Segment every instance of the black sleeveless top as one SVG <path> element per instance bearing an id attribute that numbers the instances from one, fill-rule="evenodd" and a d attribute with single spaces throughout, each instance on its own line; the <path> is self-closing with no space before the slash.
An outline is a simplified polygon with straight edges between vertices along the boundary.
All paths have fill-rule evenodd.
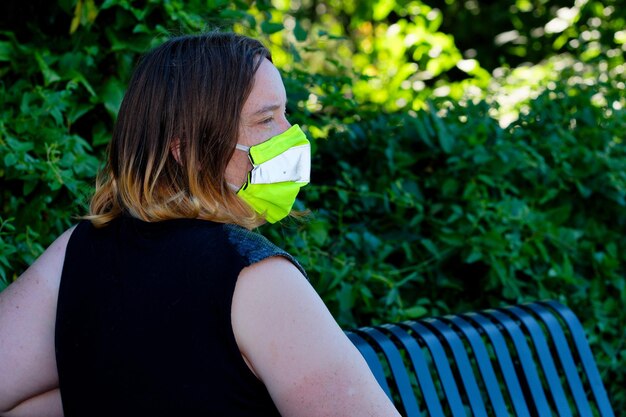
<path id="1" fill-rule="evenodd" d="M 150 223 L 126 217 L 115 220 L 105 227 L 97 229 L 85 220 L 77 225 L 68 243 L 59 291 L 55 340 L 60 389 L 65 417 L 127 417 L 263 416 L 279 415 L 265 387 L 247 367 L 238 349 L 231 326 L 231 305 L 235 284 L 241 269 L 270 256 L 284 256 L 302 269 L 292 257 L 259 235 L 237 226 L 192 219 L 181 219 Z"/>

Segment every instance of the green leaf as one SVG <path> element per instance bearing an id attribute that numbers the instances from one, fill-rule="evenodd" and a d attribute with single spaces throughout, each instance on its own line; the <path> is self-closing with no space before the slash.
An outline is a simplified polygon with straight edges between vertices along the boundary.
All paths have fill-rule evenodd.
<path id="1" fill-rule="evenodd" d="M 245 22 L 249 28 L 256 28 L 256 19 L 254 15 L 243 10 L 223 9 L 220 10 L 218 15 L 220 21 L 243 23 Z"/>
<path id="2" fill-rule="evenodd" d="M 11 167 L 16 164 L 18 160 L 16 155 L 13 153 L 9 153 L 5 155 L 4 160 L 4 165 L 7 167 Z"/>
<path id="3" fill-rule="evenodd" d="M 261 28 L 262 32 L 269 35 L 270 34 L 276 33 L 284 29 L 284 25 L 281 23 L 276 23 L 265 21 L 261 23 Z"/>
<path id="4" fill-rule="evenodd" d="M 469 264 L 482 260 L 483 256 L 481 252 L 477 250 L 474 250 L 469 254 L 465 260 L 465 262 Z"/>
<path id="5" fill-rule="evenodd" d="M 50 68 L 43 58 L 40 52 L 38 50 L 35 54 L 35 58 L 38 64 L 44 79 L 44 85 L 47 86 L 52 83 L 61 80 L 60 76 L 54 71 Z"/>
<path id="6" fill-rule="evenodd" d="M 437 247 L 433 241 L 429 239 L 423 239 L 419 241 L 434 257 L 438 259 L 440 257 L 440 253 Z"/>
<path id="7" fill-rule="evenodd" d="M 328 236 L 327 222 L 317 221 L 309 224 L 308 229 L 310 234 L 314 241 L 317 245 L 321 246 L 325 243 Z"/>
<path id="8" fill-rule="evenodd" d="M 27 196 L 32 193 L 33 190 L 37 187 L 38 183 L 38 181 L 34 180 L 25 180 L 23 184 L 22 191 L 24 196 Z"/>
<path id="9" fill-rule="evenodd" d="M 113 117 L 116 117 L 124 95 L 125 90 L 125 86 L 116 78 L 110 78 L 104 85 L 101 95 L 102 100 L 105 107 Z"/>
<path id="10" fill-rule="evenodd" d="M 4 41 L 0 41 L 0 61 L 11 61 L 12 59 L 13 51 L 13 47 L 11 43 L 9 42 Z"/>
<path id="11" fill-rule="evenodd" d="M 393 9 L 395 4 L 395 0 L 379 0 L 374 3 L 373 14 L 372 16 L 375 21 L 380 21 L 386 18 L 390 13 Z"/>
<path id="12" fill-rule="evenodd" d="M 430 135 L 422 118 L 418 115 L 410 118 L 415 127 L 417 131 L 418 136 L 429 147 L 434 148 L 434 146 L 430 138 Z"/>
<path id="13" fill-rule="evenodd" d="M 429 311 L 429 310 L 421 306 L 413 306 L 402 311 L 407 318 L 412 319 L 417 319 L 426 315 Z"/>
<path id="14" fill-rule="evenodd" d="M 438 138 L 441 149 L 446 153 L 451 153 L 454 147 L 455 143 L 454 137 L 451 135 L 445 125 L 437 114 L 437 112 L 432 103 L 429 102 L 430 109 L 431 111 L 430 116 L 434 123 Z"/>
<path id="15" fill-rule="evenodd" d="M 349 321 L 353 321 L 351 311 L 354 304 L 355 299 L 352 284 L 342 283 L 339 290 L 336 293 L 337 301 L 339 305 L 340 313 L 340 317 L 344 320 Z"/>
<path id="16" fill-rule="evenodd" d="M 118 6 L 123 4 L 127 4 L 127 1 L 121 0 L 105 0 L 103 4 L 100 7 L 101 10 L 104 10 L 110 8 L 114 6 Z"/>
<path id="17" fill-rule="evenodd" d="M 103 145 L 108 143 L 111 137 L 111 133 L 103 123 L 98 123 L 93 127 L 92 134 L 92 144 L 95 146 Z"/>
<path id="18" fill-rule="evenodd" d="M 308 35 L 307 31 L 305 31 L 301 24 L 299 20 L 296 20 L 296 23 L 294 29 L 294 35 L 297 41 L 302 42 L 306 40 Z"/>
<path id="19" fill-rule="evenodd" d="M 255 3 L 259 11 L 266 12 L 272 10 L 273 6 L 271 0 L 256 0 Z"/>
<path id="20" fill-rule="evenodd" d="M 23 142 L 14 138 L 10 137 L 5 140 L 6 141 L 10 148 L 16 152 L 17 153 L 23 153 L 28 152 L 34 149 L 36 145 L 32 142 Z"/>
<path id="21" fill-rule="evenodd" d="M 229 0 L 207 0 L 206 5 L 207 3 L 207 8 L 210 10 L 215 10 L 226 6 L 229 4 Z"/>

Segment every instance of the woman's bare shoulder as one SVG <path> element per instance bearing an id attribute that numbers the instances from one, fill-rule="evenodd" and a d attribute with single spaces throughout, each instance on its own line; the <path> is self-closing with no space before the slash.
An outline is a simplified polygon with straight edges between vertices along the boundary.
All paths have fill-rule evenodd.
<path id="1" fill-rule="evenodd" d="M 347 338 L 307 279 L 291 262 L 281 257 L 271 257 L 242 270 L 236 285 L 232 308 L 232 325 L 240 351 L 257 376 L 263 381 L 282 415 L 289 416 L 320 416 L 324 415 L 343 416 L 353 415 L 374 416 L 398 416 L 397 412 L 376 381 L 361 355 Z"/>

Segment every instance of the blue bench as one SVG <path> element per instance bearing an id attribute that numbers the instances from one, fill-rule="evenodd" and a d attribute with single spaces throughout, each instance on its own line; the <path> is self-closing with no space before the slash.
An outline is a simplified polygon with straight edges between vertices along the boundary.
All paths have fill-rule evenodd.
<path id="1" fill-rule="evenodd" d="M 545 301 L 470 313 L 355 329 L 345 332 L 365 358 L 379 383 L 404 416 L 553 416 L 590 416 L 615 417 L 580 322 L 571 310 L 554 301 Z"/>

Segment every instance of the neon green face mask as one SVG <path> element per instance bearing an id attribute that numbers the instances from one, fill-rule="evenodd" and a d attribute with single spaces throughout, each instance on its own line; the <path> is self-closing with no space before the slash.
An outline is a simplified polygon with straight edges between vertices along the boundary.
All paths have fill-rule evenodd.
<path id="1" fill-rule="evenodd" d="M 257 212 L 265 217 L 268 222 L 274 223 L 286 217 L 290 212 L 300 188 L 309 183 L 311 162 L 310 149 L 310 144 L 305 135 L 298 125 L 293 125 L 288 130 L 257 145 L 250 147 L 238 144 L 236 145 L 237 149 L 248 152 L 253 168 L 248 174 L 246 182 L 236 193 Z"/>

